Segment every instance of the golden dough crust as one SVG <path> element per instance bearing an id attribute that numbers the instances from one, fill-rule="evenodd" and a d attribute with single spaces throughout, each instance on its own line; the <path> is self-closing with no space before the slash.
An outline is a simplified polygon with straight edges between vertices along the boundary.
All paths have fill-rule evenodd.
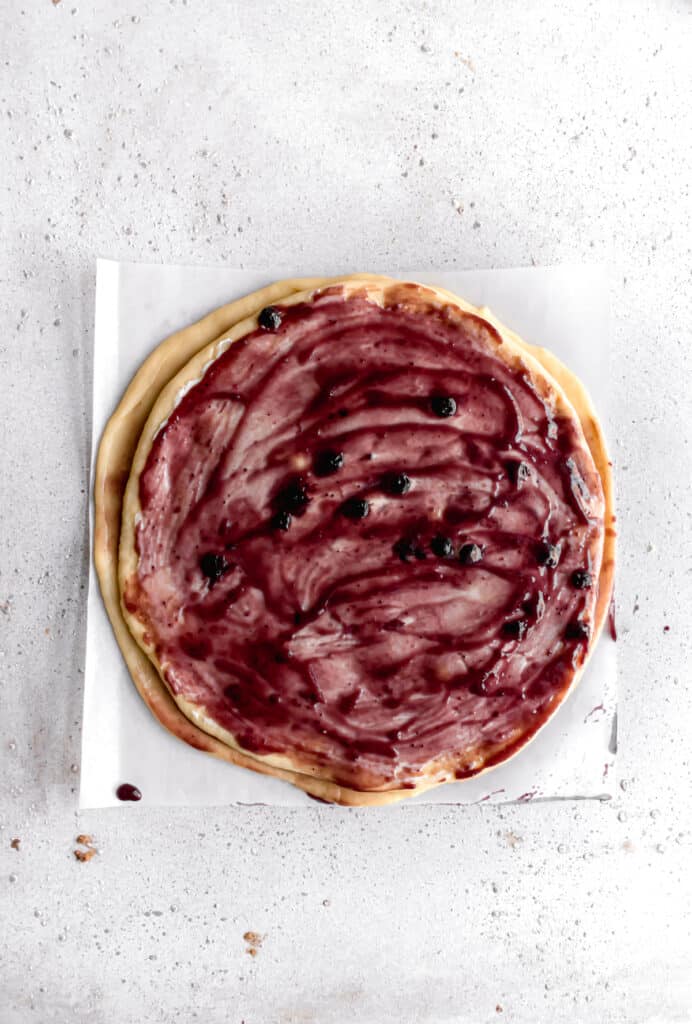
<path id="1" fill-rule="evenodd" d="M 606 504 L 604 547 L 591 651 L 608 613 L 614 568 L 614 547 L 612 478 L 602 430 L 583 386 L 550 352 L 529 346 L 502 325 L 485 309 L 479 310 L 441 289 L 409 285 L 373 275 L 357 275 L 339 279 L 312 278 L 283 281 L 231 303 L 164 341 L 142 365 L 104 431 L 97 460 L 95 483 L 94 557 L 104 602 L 120 647 L 139 693 L 165 728 L 189 744 L 232 763 L 291 782 L 315 798 L 345 805 L 379 805 L 417 794 L 438 784 L 439 765 L 431 765 L 430 773 L 413 788 L 364 792 L 343 787 L 317 774 L 314 768 L 295 764 L 288 755 L 255 756 L 239 748 L 233 737 L 205 715 L 204 710 L 172 696 L 159 672 L 154 653 L 145 642 L 143 625 L 122 607 L 121 588 L 138 564 L 134 547 L 134 521 L 139 507 L 137 483 L 155 434 L 176 404 L 182 387 L 201 377 L 205 366 L 234 341 L 255 329 L 257 313 L 270 303 L 290 304 L 308 299 L 313 291 L 337 284 L 349 291 L 364 291 L 376 301 L 454 306 L 487 320 L 501 335 L 511 355 L 522 359 L 537 380 L 581 423 L 585 440 L 602 481 Z M 514 744 L 513 753 L 532 738 Z M 577 681 L 576 674 L 565 694 Z"/>

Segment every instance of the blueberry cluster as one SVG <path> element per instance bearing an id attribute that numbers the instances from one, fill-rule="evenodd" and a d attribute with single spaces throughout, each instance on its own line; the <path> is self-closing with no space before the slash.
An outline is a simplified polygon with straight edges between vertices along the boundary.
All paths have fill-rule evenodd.
<path id="1" fill-rule="evenodd" d="M 403 561 L 408 561 L 412 556 L 419 560 L 425 558 L 426 554 L 419 537 L 402 537 L 393 546 L 394 553 Z M 454 544 L 450 538 L 441 534 L 435 534 L 429 542 L 430 551 L 438 558 L 447 559 L 454 557 L 455 553 Z M 473 543 L 465 543 L 459 549 L 457 556 L 459 561 L 465 565 L 473 565 L 483 560 L 484 550 L 480 545 Z"/>
<path id="2" fill-rule="evenodd" d="M 293 517 L 304 514 L 310 499 L 306 484 L 301 478 L 294 478 L 281 489 L 274 500 L 275 511 L 270 521 L 271 528 L 286 532 L 291 526 Z M 344 452 L 334 449 L 323 449 L 313 456 L 313 469 L 315 476 L 322 478 L 335 474 L 343 468 L 345 460 Z M 402 497 L 411 490 L 412 480 L 405 471 L 390 471 L 380 479 L 380 488 L 391 497 Z M 370 503 L 366 498 L 356 495 L 347 498 L 340 507 L 340 512 L 345 518 L 356 521 L 366 518 L 370 512 Z M 438 418 L 449 418 L 457 412 L 457 401 L 450 395 L 435 393 L 428 400 L 429 411 Z M 282 323 L 282 313 L 274 307 L 265 307 L 258 316 L 259 325 L 267 330 L 277 330 Z M 476 545 L 465 545 L 460 558 L 466 564 L 472 564 L 482 559 L 482 550 Z M 448 557 L 451 551 L 447 552 L 441 538 L 433 550 L 440 557 Z M 348 410 L 340 409 L 338 415 L 348 415 Z"/>

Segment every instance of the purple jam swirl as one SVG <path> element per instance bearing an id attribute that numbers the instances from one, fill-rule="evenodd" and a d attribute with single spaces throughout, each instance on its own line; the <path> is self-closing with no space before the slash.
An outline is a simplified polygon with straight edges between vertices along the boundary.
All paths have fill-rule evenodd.
<path id="1" fill-rule="evenodd" d="M 586 654 L 598 585 L 572 585 L 598 579 L 602 544 L 603 490 L 574 417 L 557 414 L 552 400 L 522 363 L 501 357 L 502 339 L 483 319 L 408 302 L 404 285 L 398 301 L 384 308 L 364 296 L 328 289 L 308 303 L 276 307 L 281 324 L 272 332 L 261 328 L 226 349 L 185 394 L 156 436 L 139 483 L 141 513 L 135 534 L 140 567 L 125 589 L 126 604 L 145 624 L 172 692 L 201 707 L 247 751 L 263 754 L 290 752 L 305 766 L 326 766 L 339 783 L 357 787 L 410 785 L 430 761 L 457 778 L 505 757 L 546 721 Z"/>

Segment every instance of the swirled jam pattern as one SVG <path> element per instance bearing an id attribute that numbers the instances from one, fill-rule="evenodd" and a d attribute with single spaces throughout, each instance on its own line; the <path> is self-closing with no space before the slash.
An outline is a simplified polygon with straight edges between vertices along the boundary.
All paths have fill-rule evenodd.
<path id="1" fill-rule="evenodd" d="M 199 707 L 250 753 L 291 755 L 296 765 L 357 788 L 413 786 L 422 771 L 460 778 L 507 756 L 546 720 L 586 656 L 600 568 L 603 504 L 601 484 L 572 413 L 557 410 L 552 396 L 483 319 L 423 301 L 418 286 L 402 286 L 388 306 L 332 288 L 303 303 L 279 307 L 253 332 L 227 348 L 183 395 L 154 440 L 138 485 L 141 510 L 136 529 L 137 573 L 127 584 L 124 603 L 143 623 L 172 693 Z"/>

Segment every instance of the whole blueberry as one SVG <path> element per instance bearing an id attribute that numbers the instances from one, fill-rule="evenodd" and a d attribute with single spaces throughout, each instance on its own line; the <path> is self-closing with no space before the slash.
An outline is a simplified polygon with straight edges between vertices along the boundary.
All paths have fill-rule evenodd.
<path id="1" fill-rule="evenodd" d="M 394 543 L 393 548 L 394 553 L 402 562 L 406 562 L 415 555 L 415 549 L 416 545 L 412 539 L 408 537 L 402 537 Z"/>
<path id="2" fill-rule="evenodd" d="M 258 314 L 258 322 L 260 326 L 266 330 L 275 331 L 280 327 L 282 320 L 282 316 L 278 309 L 272 306 L 267 306 Z"/>
<path id="3" fill-rule="evenodd" d="M 444 558 L 450 557 L 453 553 L 453 545 L 451 539 L 445 536 L 438 534 L 431 539 L 430 546 L 431 550 L 437 557 Z"/>
<path id="4" fill-rule="evenodd" d="M 536 548 L 536 560 L 538 565 L 550 568 L 555 568 L 559 562 L 560 554 L 560 548 L 547 542 L 543 542 Z"/>
<path id="5" fill-rule="evenodd" d="M 286 511 L 279 511 L 271 518 L 271 527 L 276 530 L 286 531 L 290 528 L 292 521 L 292 517 L 290 513 Z"/>
<path id="6" fill-rule="evenodd" d="M 370 509 L 368 501 L 362 498 L 354 496 L 345 501 L 340 508 L 343 515 L 352 520 L 359 520 L 368 516 Z"/>
<path id="7" fill-rule="evenodd" d="M 592 585 L 592 577 L 589 571 L 583 570 L 575 570 L 571 576 L 571 581 L 573 588 L 581 590 L 590 588 Z"/>
<path id="8" fill-rule="evenodd" d="M 317 453 L 314 460 L 314 470 L 317 476 L 324 477 L 338 472 L 344 466 L 344 456 L 342 452 L 329 449 Z"/>
<path id="9" fill-rule="evenodd" d="M 400 496 L 406 494 L 411 488 L 411 481 L 407 474 L 403 472 L 393 472 L 385 475 L 382 480 L 382 486 L 385 491 L 393 496 Z"/>
<path id="10" fill-rule="evenodd" d="M 574 620 L 569 622 L 565 630 L 565 638 L 568 640 L 585 640 L 589 638 L 590 633 L 588 625 L 580 620 Z"/>
<path id="11" fill-rule="evenodd" d="M 529 474 L 529 467 L 527 463 L 522 461 L 509 461 L 505 466 L 507 474 L 511 482 L 516 485 L 528 478 Z"/>
<path id="12" fill-rule="evenodd" d="M 460 548 L 459 555 L 459 560 L 463 563 L 461 564 L 470 565 L 475 564 L 481 561 L 483 557 L 483 551 L 481 547 L 474 543 L 466 543 Z"/>
<path id="13" fill-rule="evenodd" d="M 448 418 L 454 415 L 457 409 L 457 403 L 453 397 L 445 395 L 433 395 L 430 399 L 430 409 L 435 416 L 442 418 Z"/>
<path id="14" fill-rule="evenodd" d="M 287 483 L 278 493 L 275 500 L 277 510 L 287 512 L 300 517 L 304 512 L 310 500 L 305 482 L 300 478 L 294 478 Z"/>
<path id="15" fill-rule="evenodd" d="M 229 569 L 229 564 L 223 556 L 214 552 L 207 552 L 199 559 L 199 566 L 202 572 L 210 581 L 212 585 L 218 581 Z"/>

